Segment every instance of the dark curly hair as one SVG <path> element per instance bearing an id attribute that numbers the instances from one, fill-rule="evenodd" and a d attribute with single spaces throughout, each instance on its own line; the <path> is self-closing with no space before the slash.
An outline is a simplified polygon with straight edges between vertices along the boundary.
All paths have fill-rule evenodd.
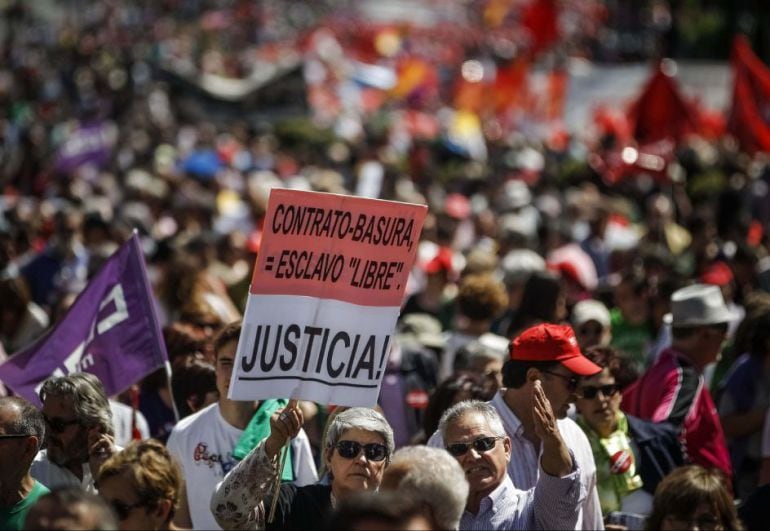
<path id="1" fill-rule="evenodd" d="M 603 368 L 609 369 L 610 374 L 614 377 L 617 384 L 623 389 L 638 379 L 639 375 L 630 359 L 624 356 L 617 350 L 611 347 L 595 346 L 585 349 L 584 356 L 597 365 Z"/>

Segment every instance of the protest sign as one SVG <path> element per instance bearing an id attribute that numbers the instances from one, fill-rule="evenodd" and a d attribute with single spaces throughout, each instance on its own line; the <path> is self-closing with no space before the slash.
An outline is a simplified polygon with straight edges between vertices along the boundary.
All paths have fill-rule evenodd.
<path id="1" fill-rule="evenodd" d="M 118 393 L 167 362 L 167 353 L 158 323 L 138 238 L 135 233 L 105 264 L 80 295 L 62 320 L 46 335 L 28 347 L 16 353 L 0 366 L 0 381 L 24 398 L 39 405 L 38 389 L 49 376 L 62 376 L 76 372 L 91 372 L 99 378 L 110 396 Z"/>
<path id="2" fill-rule="evenodd" d="M 408 275 L 414 260 L 422 226 L 427 210 L 425 206 L 322 193 L 274 189 L 271 193 L 264 225 L 260 251 L 254 271 L 228 397 L 237 400 L 275 398 L 305 399 L 325 404 L 373 406 L 376 402 Z"/>

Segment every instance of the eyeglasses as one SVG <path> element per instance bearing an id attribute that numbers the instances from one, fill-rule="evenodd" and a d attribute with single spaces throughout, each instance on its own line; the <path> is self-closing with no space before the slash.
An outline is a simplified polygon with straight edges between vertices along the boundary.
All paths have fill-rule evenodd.
<path id="1" fill-rule="evenodd" d="M 504 437 L 497 437 L 491 436 L 489 437 L 482 437 L 468 443 L 455 443 L 447 445 L 446 449 L 452 456 L 457 457 L 465 455 L 472 446 L 478 453 L 486 453 L 494 448 L 498 439 L 502 439 Z"/>
<path id="2" fill-rule="evenodd" d="M 119 520 L 123 521 L 127 519 L 130 515 L 131 511 L 137 508 L 146 506 L 146 502 L 141 501 L 133 504 L 127 504 L 121 501 L 117 500 L 108 500 L 109 504 L 113 508 L 115 513 Z"/>
<path id="3" fill-rule="evenodd" d="M 80 423 L 79 419 L 66 420 L 59 418 L 50 418 L 45 415 L 42 415 L 47 425 L 51 428 L 53 432 L 58 433 L 63 433 L 67 427 L 71 425 Z"/>
<path id="4" fill-rule="evenodd" d="M 354 441 L 343 440 L 336 443 L 336 448 L 340 456 L 346 459 L 354 459 L 358 457 L 363 449 L 364 454 L 367 460 L 376 462 L 380 462 L 388 457 L 388 450 L 386 446 L 381 444 L 375 443 L 364 444 Z"/>
<path id="5" fill-rule="evenodd" d="M 594 399 L 600 391 L 605 398 L 611 397 L 619 392 L 619 386 L 616 384 L 607 384 L 609 385 L 597 386 L 583 386 L 580 390 L 580 396 L 585 399 Z"/>
<path id="6" fill-rule="evenodd" d="M 0 434 L 0 440 L 9 439 L 13 439 L 30 437 L 32 435 L 28 434 Z"/>
<path id="7" fill-rule="evenodd" d="M 594 326 L 588 325 L 584 325 L 578 328 L 578 332 L 582 335 L 601 335 L 604 329 L 601 325 Z"/>
<path id="8" fill-rule="evenodd" d="M 569 376 L 561 374 L 554 372 L 544 370 L 543 372 L 550 375 L 559 377 L 567 381 L 567 387 L 568 391 L 573 392 L 577 389 L 580 379 L 576 376 Z"/>
<path id="9" fill-rule="evenodd" d="M 706 330 L 715 335 L 724 336 L 728 333 L 729 329 L 729 325 L 725 323 L 721 323 L 723 324 L 713 325 L 706 327 L 705 326 Z"/>

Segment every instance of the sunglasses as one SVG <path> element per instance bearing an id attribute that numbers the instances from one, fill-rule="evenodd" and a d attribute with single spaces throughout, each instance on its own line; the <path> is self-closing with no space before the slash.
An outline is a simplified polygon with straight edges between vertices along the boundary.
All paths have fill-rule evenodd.
<path id="1" fill-rule="evenodd" d="M 567 388 L 569 392 L 574 392 L 577 388 L 580 381 L 579 377 L 575 376 L 569 376 L 549 371 L 541 371 L 547 374 L 561 378 L 567 381 Z"/>
<path id="2" fill-rule="evenodd" d="M 599 335 L 603 332 L 603 328 L 599 325 L 598 326 L 584 325 L 578 329 L 579 333 L 583 335 Z"/>
<path id="3" fill-rule="evenodd" d="M 50 418 L 43 414 L 44 422 L 51 428 L 53 432 L 58 433 L 63 433 L 67 427 L 71 425 L 80 423 L 79 419 L 66 420 L 59 418 Z"/>
<path id="4" fill-rule="evenodd" d="M 108 500 L 110 505 L 113 509 L 115 513 L 119 520 L 123 521 L 127 519 L 130 515 L 131 511 L 137 508 L 146 506 L 146 503 L 141 501 L 133 504 L 127 504 L 121 501 L 117 500 Z"/>
<path id="5" fill-rule="evenodd" d="M 364 444 L 354 441 L 343 440 L 338 442 L 335 446 L 340 456 L 346 459 L 354 459 L 358 457 L 363 449 L 366 460 L 377 462 L 382 461 L 388 457 L 388 450 L 386 446 L 381 444 L 375 443 Z"/>
<path id="6" fill-rule="evenodd" d="M 585 399 L 593 399 L 598 396 L 599 391 L 606 398 L 612 397 L 620 391 L 618 384 L 607 384 L 609 385 L 597 386 L 585 386 L 581 388 L 580 393 L 581 397 Z"/>
<path id="7" fill-rule="evenodd" d="M 496 441 L 504 437 L 497 437 L 491 436 L 489 437 L 482 437 L 468 443 L 454 443 L 446 446 L 446 450 L 454 457 L 459 457 L 465 455 L 472 446 L 478 453 L 485 453 L 493 449 L 496 445 Z"/>
<path id="8" fill-rule="evenodd" d="M 13 439 L 30 437 L 30 434 L 0 434 L 0 440 L 9 439 Z"/>

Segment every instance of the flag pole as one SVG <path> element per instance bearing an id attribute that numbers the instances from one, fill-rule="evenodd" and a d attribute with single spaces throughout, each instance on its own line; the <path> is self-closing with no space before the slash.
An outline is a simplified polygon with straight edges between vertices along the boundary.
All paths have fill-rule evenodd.
<path id="1" fill-rule="evenodd" d="M 291 437 L 286 442 L 281 451 L 281 456 L 279 461 L 278 470 L 273 491 L 273 496 L 268 518 L 268 522 L 269 524 L 273 523 L 279 495 L 282 476 L 287 456 L 290 450 Z M 298 407 L 298 401 L 292 398 L 285 409 L 293 409 Z"/>
<path id="2" fill-rule="evenodd" d="M 173 387 L 171 382 L 172 376 L 172 371 L 170 363 L 167 359 L 164 365 L 164 369 L 166 374 L 167 386 L 171 399 L 171 409 L 174 416 L 175 423 L 179 423 L 180 417 L 179 412 L 174 399 Z M 137 227 L 132 227 L 132 235 L 139 239 L 140 235 Z M 150 295 L 154 297 L 155 295 L 154 290 L 154 286 L 150 285 Z M 165 339 L 161 338 L 164 342 Z M 149 285 L 149 278 L 148 283 Z"/>

